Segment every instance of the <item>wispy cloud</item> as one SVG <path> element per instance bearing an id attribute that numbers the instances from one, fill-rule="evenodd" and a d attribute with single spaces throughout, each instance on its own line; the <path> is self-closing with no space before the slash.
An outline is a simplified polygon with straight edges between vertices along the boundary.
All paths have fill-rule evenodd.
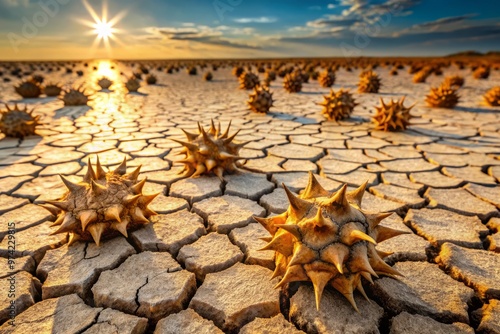
<path id="1" fill-rule="evenodd" d="M 191 41 L 208 44 L 231 47 L 255 49 L 259 48 L 258 46 L 235 38 L 230 38 L 224 35 L 248 35 L 253 32 L 253 28 L 234 28 L 226 26 L 208 27 L 210 26 L 198 25 L 200 26 L 188 27 L 171 27 L 167 26 L 163 27 L 148 27 L 143 30 L 149 35 L 143 36 L 143 39 L 150 40 L 156 40 L 160 39 L 174 41 Z"/>
<path id="2" fill-rule="evenodd" d="M 268 17 L 262 16 L 264 17 L 238 18 L 237 18 L 232 21 L 239 23 L 273 23 L 277 21 L 277 19 L 273 17 Z"/>
<path id="3" fill-rule="evenodd" d="M 478 14 L 468 14 L 466 15 L 456 16 L 450 17 L 446 17 L 435 20 L 413 25 L 408 28 L 404 29 L 393 34 L 394 37 L 398 37 L 407 34 L 412 33 L 416 33 L 432 31 L 447 30 L 453 30 L 457 29 L 462 28 L 464 24 L 468 19 L 473 17 Z"/>
<path id="4" fill-rule="evenodd" d="M 337 5 L 333 4 L 328 4 L 327 7 L 329 9 L 333 9 L 337 7 Z"/>

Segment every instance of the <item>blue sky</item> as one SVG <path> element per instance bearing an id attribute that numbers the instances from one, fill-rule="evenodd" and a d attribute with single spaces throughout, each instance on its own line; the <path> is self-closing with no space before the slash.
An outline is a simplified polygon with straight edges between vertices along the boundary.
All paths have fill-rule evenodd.
<path id="1" fill-rule="evenodd" d="M 99 44 L 94 43 L 96 35 L 82 20 L 93 21 L 87 8 L 94 8 L 98 18 L 102 17 L 103 0 L 0 0 L 0 59 L 47 59 L 116 58 L 231 58 L 275 57 L 382 56 L 442 55 L 463 50 L 487 51 L 500 48 L 500 1 L 488 0 L 361 0 L 298 1 L 292 0 L 107 0 L 108 21 L 118 14 L 121 19 L 116 23 L 114 37 L 108 48 L 101 40 Z"/>

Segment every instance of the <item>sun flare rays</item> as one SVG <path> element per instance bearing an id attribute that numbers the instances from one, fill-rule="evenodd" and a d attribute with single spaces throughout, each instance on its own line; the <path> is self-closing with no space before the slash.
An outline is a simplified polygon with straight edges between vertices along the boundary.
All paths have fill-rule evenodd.
<path id="1" fill-rule="evenodd" d="M 82 0 L 83 4 L 90 16 L 92 20 L 78 19 L 80 23 L 92 29 L 85 34 L 88 35 L 96 35 L 91 47 L 91 50 L 98 48 L 102 43 L 109 54 L 111 53 L 112 49 L 111 41 L 124 47 L 124 43 L 116 36 L 124 31 L 115 27 L 115 25 L 123 19 L 127 13 L 126 9 L 120 12 L 108 20 L 108 9 L 107 2 L 103 0 L 101 15 L 99 15 L 93 7 L 89 4 L 87 0 Z"/>

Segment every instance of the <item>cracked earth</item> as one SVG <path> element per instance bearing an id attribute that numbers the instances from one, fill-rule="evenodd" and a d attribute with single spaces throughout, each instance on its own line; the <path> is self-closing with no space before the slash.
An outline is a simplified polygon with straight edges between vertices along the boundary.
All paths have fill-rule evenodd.
<path id="1" fill-rule="evenodd" d="M 494 70 L 488 80 L 473 80 L 469 70 L 446 68 L 444 75 L 464 75 L 465 85 L 459 91 L 460 103 L 454 110 L 427 108 L 424 103 L 425 94 L 443 78 L 432 75 L 427 83 L 413 84 L 406 70 L 392 78 L 388 68 L 377 69 L 384 85 L 379 94 L 353 94 L 359 104 L 350 119 L 338 123 L 324 120 L 317 104 L 329 90 L 311 80 L 298 95 L 285 93 L 280 77 L 270 85 L 276 101 L 269 114 L 255 114 L 246 109 L 247 91 L 240 90 L 228 67 L 215 70 L 213 83 L 202 81 L 203 72 L 191 77 L 184 71 L 172 74 L 155 71 L 159 84 L 144 86 L 135 94 L 125 94 L 118 71 L 129 73 L 131 64 L 117 63 L 114 70 L 104 61 L 96 72 L 77 64 L 86 74 L 82 77 L 63 72 L 47 74 L 47 80 L 69 84 L 85 83 L 94 94 L 88 107 L 63 107 L 62 101 L 52 98 L 18 100 L 11 83 L 0 83 L 0 98 L 6 102 L 28 103 L 41 118 L 38 134 L 21 140 L 0 137 L 0 325 L 0 333 L 389 333 L 500 333 L 500 110 L 478 105 L 485 91 L 500 84 L 500 73 Z M 285 292 L 274 289 L 277 279 L 270 280 L 274 268 L 273 251 L 259 251 L 269 233 L 251 217 L 280 214 L 289 207 L 282 183 L 296 193 L 305 187 L 311 170 L 325 189 L 332 191 L 346 183 L 353 188 L 368 180 L 368 190 L 363 199 L 363 210 L 395 212 L 381 224 L 410 232 L 380 243 L 378 250 L 394 253 L 385 260 L 405 276 L 397 280 L 386 277 L 363 283 L 370 301 L 355 293 L 358 314 L 338 291 L 326 289 L 318 312 L 311 283 L 291 284 Z M 55 217 L 36 204 L 59 198 L 66 190 L 58 174 L 76 182 L 85 174 L 88 157 L 95 164 L 97 153 L 102 164 L 113 169 L 126 157 L 128 168 L 142 165 L 140 178 L 148 177 L 143 193 L 162 192 L 150 205 L 158 213 L 145 228 L 101 243 L 77 243 L 69 247 L 65 235 L 51 235 L 50 223 Z M 197 121 L 209 126 L 210 119 L 221 122 L 224 129 L 231 119 L 233 130 L 241 129 L 236 141 L 251 141 L 239 153 L 244 158 L 241 173 L 226 176 L 223 183 L 214 175 L 182 180 L 178 174 L 183 167 L 175 163 L 180 145 L 170 139 L 185 140 L 181 129 L 195 131 Z M 370 121 L 380 97 L 397 99 L 404 95 L 409 106 L 414 103 L 412 124 L 406 131 L 397 133 L 373 131 Z M 334 90 L 343 87 L 355 91 L 359 70 L 348 72 L 340 68 Z M 95 81 L 104 74 L 116 82 L 108 91 L 98 91 Z M 16 224 L 15 251 L 8 253 L 8 222 Z M 14 299 L 16 307 L 15 327 L 9 324 L 9 304 Z M 8 297 L 10 276 L 15 276 L 15 299 Z M 14 270 L 9 269 L 8 256 L 16 258 Z"/>

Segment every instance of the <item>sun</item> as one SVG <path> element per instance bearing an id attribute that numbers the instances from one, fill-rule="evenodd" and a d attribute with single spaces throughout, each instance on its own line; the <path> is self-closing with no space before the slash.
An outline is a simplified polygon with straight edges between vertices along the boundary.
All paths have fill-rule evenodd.
<path id="1" fill-rule="evenodd" d="M 105 21 L 95 23 L 95 28 L 94 32 L 96 33 L 99 38 L 108 38 L 112 37 L 113 33 L 113 27 L 111 23 Z"/>
<path id="2" fill-rule="evenodd" d="M 108 20 L 108 11 L 107 2 L 104 0 L 102 4 L 102 12 L 99 16 L 96 11 L 86 0 L 81 0 L 84 6 L 91 17 L 92 21 L 88 20 L 78 19 L 78 21 L 92 29 L 87 34 L 96 36 L 92 45 L 91 49 L 95 49 L 100 45 L 102 41 L 106 49 L 111 53 L 111 41 L 115 42 L 123 46 L 123 43 L 118 39 L 116 35 L 123 32 L 122 30 L 115 27 L 116 24 L 126 15 L 126 11 L 123 11 Z"/>

